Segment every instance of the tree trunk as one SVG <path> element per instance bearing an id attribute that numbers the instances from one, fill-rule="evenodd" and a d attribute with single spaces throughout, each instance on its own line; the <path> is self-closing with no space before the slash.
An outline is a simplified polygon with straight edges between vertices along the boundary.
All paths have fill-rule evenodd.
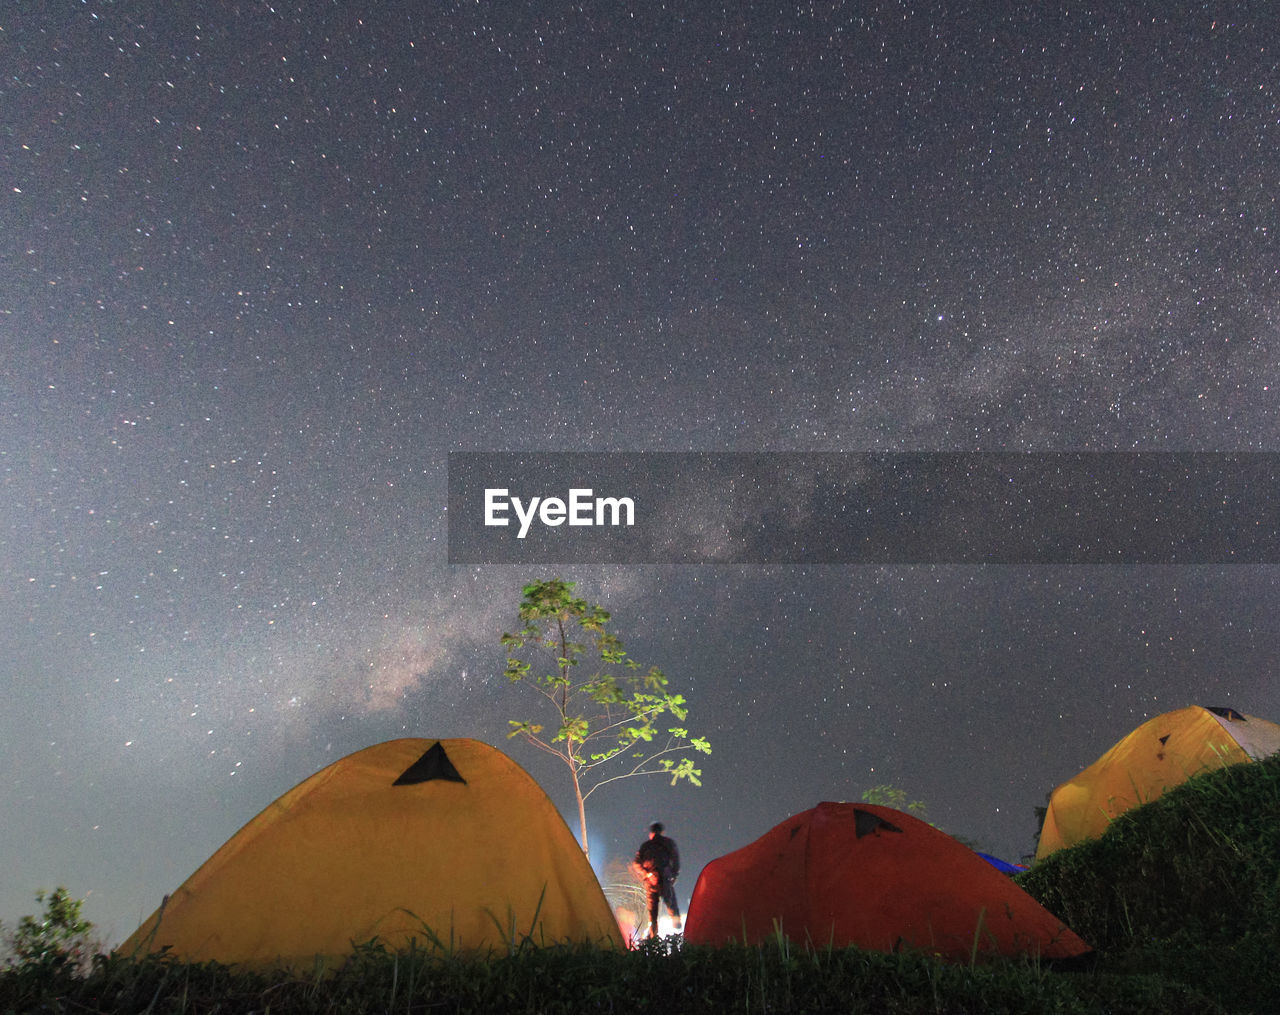
<path id="1" fill-rule="evenodd" d="M 581 844 L 585 855 L 589 858 L 589 849 L 587 833 L 587 826 L 585 816 L 585 803 L 579 780 L 578 771 L 571 760 L 569 764 L 578 810 Z M 569 738 L 567 754 L 569 758 L 573 758 L 573 741 Z"/>
<path id="2" fill-rule="evenodd" d="M 585 817 L 585 806 L 584 801 L 575 779 L 575 790 L 577 794 L 577 798 L 580 826 L 581 841 L 584 854 L 589 860 L 589 849 L 587 835 L 587 827 Z"/>

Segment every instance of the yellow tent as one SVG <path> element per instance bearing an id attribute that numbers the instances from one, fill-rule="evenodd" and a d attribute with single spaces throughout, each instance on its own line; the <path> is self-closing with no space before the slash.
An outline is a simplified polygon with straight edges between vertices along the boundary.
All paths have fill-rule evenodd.
<path id="1" fill-rule="evenodd" d="M 621 935 L 602 891 L 582 851 L 545 793 L 521 767 L 492 747 L 471 739 L 401 739 L 371 747 L 343 758 L 300 783 L 251 820 L 186 881 L 118 950 L 127 955 L 169 949 L 184 960 L 312 969 L 318 958 L 330 967 L 351 954 L 353 945 L 376 937 L 390 949 L 406 947 L 411 938 L 428 947 L 431 933 L 447 948 L 467 951 L 501 949 L 528 936 L 536 945 L 578 940 L 622 947 Z"/>
<path id="2" fill-rule="evenodd" d="M 1040 859 L 1057 850 L 1101 835 L 1113 818 L 1133 807 L 1158 798 L 1167 788 L 1180 784 L 1199 772 L 1266 757 L 1280 750 L 1280 725 L 1226 708 L 1192 706 L 1157 716 L 1131 732 L 1080 774 L 1052 790 L 1035 857 Z"/>

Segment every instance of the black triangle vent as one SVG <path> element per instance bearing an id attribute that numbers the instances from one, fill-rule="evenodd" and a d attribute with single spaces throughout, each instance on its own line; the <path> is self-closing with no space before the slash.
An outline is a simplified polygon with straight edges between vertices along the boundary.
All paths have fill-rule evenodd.
<path id="1" fill-rule="evenodd" d="M 1246 721 L 1242 715 L 1232 708 L 1228 707 L 1222 707 L 1206 706 L 1206 709 L 1212 713 L 1226 719 L 1233 721 Z"/>
<path id="2" fill-rule="evenodd" d="M 393 786 L 412 785 L 435 780 L 453 781 L 465 784 L 466 780 L 461 776 L 448 757 L 441 743 L 438 741 L 394 781 Z"/>
<path id="3" fill-rule="evenodd" d="M 902 829 L 870 812 L 855 808 L 855 837 L 859 839 L 867 835 L 878 835 L 881 828 L 890 832 L 901 833 Z"/>

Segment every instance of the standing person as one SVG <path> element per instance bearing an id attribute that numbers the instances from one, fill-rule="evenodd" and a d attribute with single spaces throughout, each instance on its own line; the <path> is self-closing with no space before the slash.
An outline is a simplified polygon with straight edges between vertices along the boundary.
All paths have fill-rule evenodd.
<path id="1" fill-rule="evenodd" d="M 649 936 L 655 939 L 658 935 L 659 902 L 664 903 L 678 932 L 681 928 L 682 922 L 674 886 L 679 873 L 680 863 L 678 848 L 674 840 L 663 835 L 664 825 L 655 821 L 649 828 L 649 838 L 640 845 L 635 857 L 634 865 L 643 877 L 646 889 L 650 924 Z"/>

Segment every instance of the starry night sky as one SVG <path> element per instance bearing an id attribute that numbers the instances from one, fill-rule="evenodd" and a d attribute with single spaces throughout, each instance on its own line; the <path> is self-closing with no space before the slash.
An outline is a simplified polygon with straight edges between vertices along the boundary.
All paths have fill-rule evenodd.
<path id="1" fill-rule="evenodd" d="M 1280 719 L 1277 569 L 1264 566 L 508 567 L 447 565 L 445 467 L 448 451 L 1280 450 L 1280 20 L 1268 3 L 1079 5 L 840 3 L 17 3 L 0 3 L 0 745 L 0 918 L 11 926 L 42 889 L 65 883 L 114 942 L 275 796 L 342 755 L 394 736 L 474 736 L 509 750 L 569 813 L 566 778 L 504 733 L 533 702 L 504 683 L 502 646 L 525 580 L 561 573 L 610 610 L 633 657 L 662 667 L 693 704 L 689 725 L 714 743 L 701 790 L 635 781 L 600 799 L 591 815 L 596 863 L 631 854 L 649 821 L 661 817 L 685 854 L 684 902 L 702 865 L 823 799 L 857 799 L 870 785 L 900 785 L 944 829 L 1013 859 L 1030 849 L 1043 796 L 1150 715 L 1197 702 Z"/>

